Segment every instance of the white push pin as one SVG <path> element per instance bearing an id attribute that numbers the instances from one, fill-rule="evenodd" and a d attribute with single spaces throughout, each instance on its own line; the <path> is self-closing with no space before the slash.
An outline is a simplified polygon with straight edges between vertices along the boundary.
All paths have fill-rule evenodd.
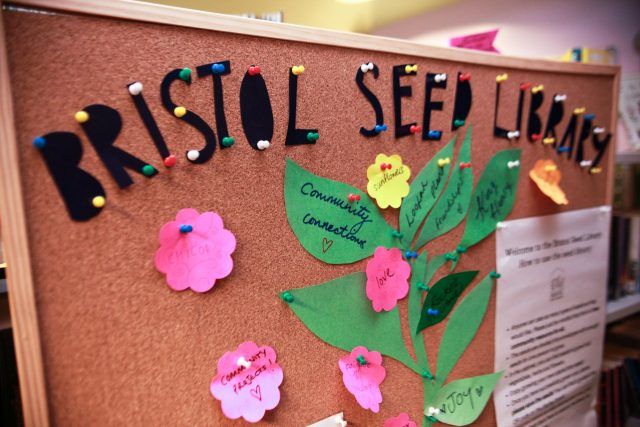
<path id="1" fill-rule="evenodd" d="M 567 99 L 567 95 L 565 94 L 559 94 L 554 96 L 554 102 L 557 103 L 565 101 Z"/>
<path id="2" fill-rule="evenodd" d="M 427 411 L 427 412 L 429 416 L 438 415 L 440 413 L 440 409 L 432 407 L 429 407 Z"/>
<path id="3" fill-rule="evenodd" d="M 131 95 L 134 96 L 138 95 L 142 92 L 143 88 L 143 86 L 141 82 L 136 82 L 128 86 L 128 90 Z"/>
<path id="4" fill-rule="evenodd" d="M 200 154 L 199 151 L 195 150 L 189 150 L 187 153 L 187 158 L 191 161 L 195 161 L 199 158 Z"/>
<path id="5" fill-rule="evenodd" d="M 368 63 L 363 63 L 360 67 L 360 68 L 363 73 L 367 73 L 369 71 L 373 70 L 374 66 L 374 64 L 370 62 Z"/>
<path id="6" fill-rule="evenodd" d="M 603 127 L 596 127 L 593 129 L 593 133 L 596 134 L 601 134 L 605 132 L 605 128 Z"/>
<path id="7" fill-rule="evenodd" d="M 507 135 L 508 139 L 512 139 L 519 138 L 520 134 L 521 133 L 517 130 L 513 131 L 511 131 L 507 132 Z"/>
<path id="8" fill-rule="evenodd" d="M 590 160 L 584 160 L 580 162 L 580 166 L 583 167 L 590 167 L 592 165 L 592 161 Z"/>
<path id="9" fill-rule="evenodd" d="M 447 74 L 443 73 L 439 74 L 436 74 L 434 77 L 434 81 L 438 83 L 445 81 L 447 78 Z"/>
<path id="10" fill-rule="evenodd" d="M 520 165 L 520 161 L 518 160 L 514 160 L 516 161 L 508 161 L 507 165 L 509 169 L 513 169 L 513 168 L 521 166 Z"/>
<path id="11" fill-rule="evenodd" d="M 247 369 L 251 366 L 251 362 L 248 361 L 242 356 L 237 359 L 237 366 L 241 366 Z"/>
<path id="12" fill-rule="evenodd" d="M 257 142 L 257 148 L 260 150 L 264 150 L 270 147 L 270 142 L 267 140 L 261 140 Z"/>
<path id="13" fill-rule="evenodd" d="M 496 223 L 496 228 L 498 229 L 502 229 L 507 228 L 507 225 L 503 222 L 501 221 Z"/>

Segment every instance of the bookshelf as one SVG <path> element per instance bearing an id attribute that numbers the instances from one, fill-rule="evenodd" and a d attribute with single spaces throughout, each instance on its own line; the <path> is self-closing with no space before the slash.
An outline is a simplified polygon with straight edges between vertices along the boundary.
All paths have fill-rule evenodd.
<path id="1" fill-rule="evenodd" d="M 606 318 L 607 324 L 615 322 L 640 311 L 640 294 L 633 294 L 614 300 L 608 301 L 606 309 Z"/>

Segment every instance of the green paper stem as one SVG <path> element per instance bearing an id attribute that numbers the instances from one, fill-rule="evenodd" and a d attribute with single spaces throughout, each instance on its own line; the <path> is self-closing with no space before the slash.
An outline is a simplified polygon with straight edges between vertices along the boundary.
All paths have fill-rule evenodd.
<path id="1" fill-rule="evenodd" d="M 418 365 L 423 369 L 429 370 L 428 361 L 424 341 L 421 335 L 415 333 L 420 316 L 420 309 L 424 292 L 418 288 L 418 282 L 424 282 L 427 271 L 427 254 L 425 250 L 412 265 L 408 305 L 408 317 L 410 334 Z"/>

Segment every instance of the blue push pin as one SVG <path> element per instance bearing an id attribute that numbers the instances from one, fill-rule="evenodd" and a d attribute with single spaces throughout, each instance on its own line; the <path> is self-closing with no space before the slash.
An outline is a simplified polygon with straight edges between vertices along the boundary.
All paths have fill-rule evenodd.
<path id="1" fill-rule="evenodd" d="M 44 148 L 46 144 L 46 140 L 43 137 L 39 136 L 33 140 L 33 145 L 38 149 L 42 149 Z"/>
<path id="2" fill-rule="evenodd" d="M 383 131 L 386 131 L 388 128 L 386 124 L 381 124 L 383 125 L 376 124 L 374 129 L 376 133 L 379 133 Z"/>
<path id="3" fill-rule="evenodd" d="M 214 74 L 221 74 L 225 72 L 225 65 L 220 63 L 214 63 L 213 65 L 212 63 L 211 69 Z"/>
<path id="4" fill-rule="evenodd" d="M 182 224 L 179 229 L 181 233 L 186 234 L 184 233 L 189 233 L 193 231 L 193 226 L 188 224 Z"/>
<path id="5" fill-rule="evenodd" d="M 570 147 L 566 146 L 562 146 L 564 147 L 560 147 L 556 150 L 560 153 L 562 153 L 570 151 Z"/>
<path id="6" fill-rule="evenodd" d="M 439 310 L 437 309 L 428 308 L 427 310 L 427 314 L 432 316 L 436 316 L 439 315 Z"/>
<path id="7" fill-rule="evenodd" d="M 591 121 L 595 120 L 595 114 L 589 113 L 591 114 L 587 114 L 583 116 L 584 118 L 584 120 L 591 120 Z"/>
<path id="8" fill-rule="evenodd" d="M 431 139 L 440 139 L 442 132 L 440 131 L 430 130 L 428 133 L 428 138 Z"/>

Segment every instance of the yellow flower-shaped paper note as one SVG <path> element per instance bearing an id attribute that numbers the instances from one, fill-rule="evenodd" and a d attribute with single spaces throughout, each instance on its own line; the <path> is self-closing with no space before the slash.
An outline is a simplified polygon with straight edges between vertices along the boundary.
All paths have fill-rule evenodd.
<path id="1" fill-rule="evenodd" d="M 368 180 L 367 191 L 370 196 L 375 199 L 379 207 L 384 209 L 390 206 L 394 208 L 400 208 L 402 199 L 408 195 L 410 188 L 408 182 L 411 172 L 408 166 L 403 165 L 401 157 L 397 155 L 388 156 L 384 154 L 378 154 L 375 159 L 375 163 L 369 166 L 367 170 L 367 176 Z"/>
<path id="2" fill-rule="evenodd" d="M 535 164 L 533 169 L 529 173 L 530 178 L 535 182 L 539 189 L 556 203 L 560 205 L 565 205 L 569 203 L 563 190 L 560 188 L 559 183 L 561 181 L 562 175 L 554 161 L 546 159 L 548 160 L 538 160 Z"/>

